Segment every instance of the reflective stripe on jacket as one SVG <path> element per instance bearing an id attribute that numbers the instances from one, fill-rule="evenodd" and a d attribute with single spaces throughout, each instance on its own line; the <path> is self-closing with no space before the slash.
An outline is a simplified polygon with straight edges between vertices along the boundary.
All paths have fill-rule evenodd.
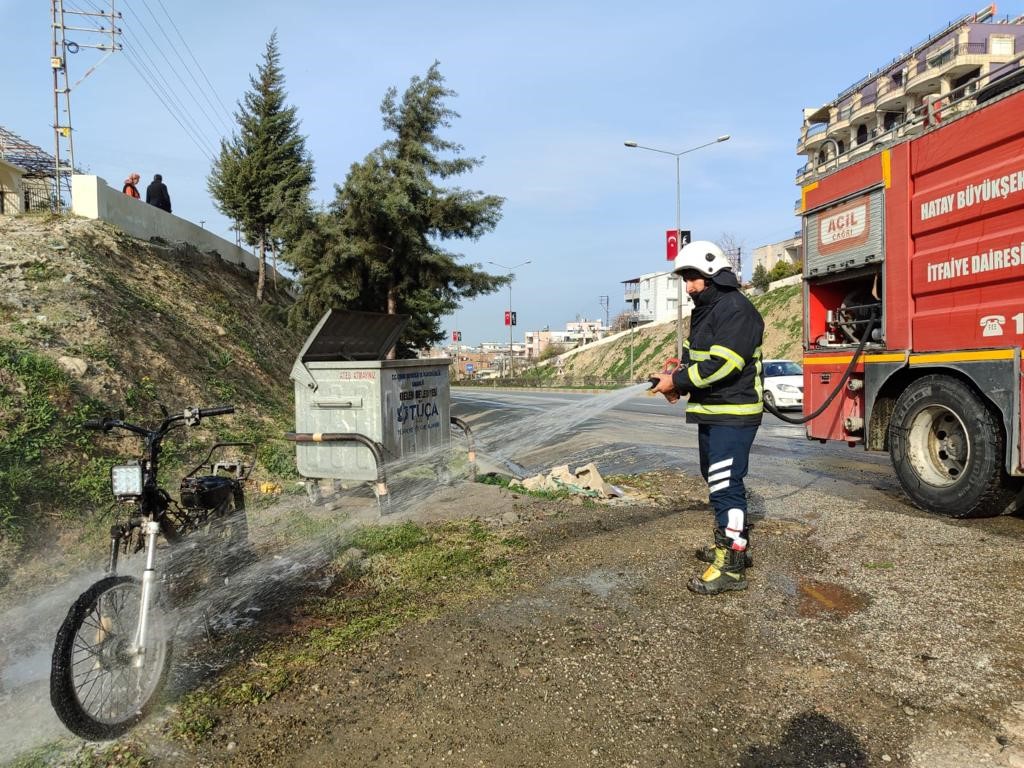
<path id="1" fill-rule="evenodd" d="M 673 375 L 673 383 L 681 395 L 689 394 L 686 410 L 688 422 L 743 425 L 760 423 L 763 410 L 761 359 L 764 323 L 760 313 L 740 291 L 718 289 L 710 306 L 698 307 L 692 316 L 689 338 L 684 347 L 683 359 Z"/>

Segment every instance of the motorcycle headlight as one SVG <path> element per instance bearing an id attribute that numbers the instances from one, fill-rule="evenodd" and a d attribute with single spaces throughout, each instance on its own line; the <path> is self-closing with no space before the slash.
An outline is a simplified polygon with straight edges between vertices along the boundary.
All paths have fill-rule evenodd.
<path id="1" fill-rule="evenodd" d="M 142 470 L 141 465 L 137 464 L 118 465 L 111 468 L 111 483 L 113 495 L 118 498 L 137 497 L 142 495 Z"/>
<path id="2" fill-rule="evenodd" d="M 800 388 L 796 386 L 788 384 L 783 383 L 778 385 L 778 389 L 782 392 L 791 393 L 800 393 Z"/>

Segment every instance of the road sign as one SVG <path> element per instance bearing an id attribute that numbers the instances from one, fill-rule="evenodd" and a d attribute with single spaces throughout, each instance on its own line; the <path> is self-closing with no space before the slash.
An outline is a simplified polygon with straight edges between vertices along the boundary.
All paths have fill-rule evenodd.
<path id="1" fill-rule="evenodd" d="M 465 369 L 467 373 L 472 373 L 474 370 L 474 364 L 472 363 L 466 363 L 465 368 Z"/>

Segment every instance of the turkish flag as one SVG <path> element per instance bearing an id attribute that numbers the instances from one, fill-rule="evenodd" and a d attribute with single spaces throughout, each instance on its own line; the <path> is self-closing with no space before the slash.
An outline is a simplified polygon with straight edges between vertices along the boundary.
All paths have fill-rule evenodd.
<path id="1" fill-rule="evenodd" d="M 678 232 L 676 229 L 666 230 L 666 258 L 670 261 L 674 261 L 678 253 Z"/>

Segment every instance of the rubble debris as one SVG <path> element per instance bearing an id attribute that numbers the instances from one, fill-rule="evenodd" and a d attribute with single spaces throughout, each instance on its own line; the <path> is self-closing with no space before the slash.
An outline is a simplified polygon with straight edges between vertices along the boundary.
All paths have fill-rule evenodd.
<path id="1" fill-rule="evenodd" d="M 553 468 L 546 474 L 539 474 L 520 480 L 514 479 L 509 482 L 509 488 L 522 488 L 528 491 L 547 491 L 554 492 L 565 491 L 573 494 L 605 499 L 620 497 L 624 495 L 621 489 L 604 481 L 595 463 L 592 462 L 571 471 L 568 465 L 561 465 Z"/>

